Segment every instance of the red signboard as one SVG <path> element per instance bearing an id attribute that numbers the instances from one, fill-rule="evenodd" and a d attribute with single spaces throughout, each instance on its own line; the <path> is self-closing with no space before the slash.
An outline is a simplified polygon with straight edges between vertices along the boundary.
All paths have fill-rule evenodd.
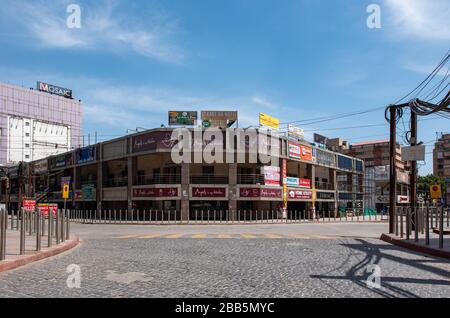
<path id="1" fill-rule="evenodd" d="M 178 143 L 178 139 L 174 139 L 171 132 L 164 132 L 158 131 L 160 132 L 152 132 L 145 134 L 136 136 L 132 138 L 132 147 L 133 153 L 136 153 L 145 151 L 164 150 L 170 150 Z"/>
<path id="2" fill-rule="evenodd" d="M 300 187 L 309 188 L 311 188 L 311 180 L 309 179 L 300 179 L 299 184 Z"/>
<path id="3" fill-rule="evenodd" d="M 265 166 L 263 167 L 264 179 L 264 183 L 265 185 L 278 186 L 280 185 L 280 167 L 270 166 Z"/>
<path id="4" fill-rule="evenodd" d="M 306 190 L 297 190 L 289 189 L 288 193 L 289 199 L 300 200 L 311 200 L 313 196 L 312 193 L 312 191 Z"/>
<path id="5" fill-rule="evenodd" d="M 178 188 L 174 187 L 170 187 L 172 188 L 143 188 L 133 189 L 133 197 L 139 197 L 137 198 L 148 197 L 158 198 L 161 197 L 178 197 Z"/>
<path id="6" fill-rule="evenodd" d="M 56 213 L 58 208 L 58 205 L 56 204 L 40 204 L 38 205 L 41 215 L 43 216 L 47 216 L 49 215 L 49 211 L 51 211 L 53 212 L 53 216 L 56 217 Z"/>
<path id="7" fill-rule="evenodd" d="M 192 197 L 199 198 L 214 198 L 216 197 L 221 198 L 225 198 L 226 196 L 226 188 L 202 187 L 193 187 L 192 190 Z"/>
<path id="8" fill-rule="evenodd" d="M 24 200 L 23 203 L 23 207 L 26 212 L 34 212 L 35 210 L 36 205 L 36 201 L 32 200 Z"/>
<path id="9" fill-rule="evenodd" d="M 282 189 L 260 188 L 240 188 L 240 194 L 239 194 L 241 198 L 268 198 L 281 199 L 282 197 Z"/>

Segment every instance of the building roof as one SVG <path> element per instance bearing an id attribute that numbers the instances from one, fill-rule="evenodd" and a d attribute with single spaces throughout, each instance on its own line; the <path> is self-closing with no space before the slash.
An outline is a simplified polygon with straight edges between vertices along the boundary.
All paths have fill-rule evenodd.
<path id="1" fill-rule="evenodd" d="M 366 145 L 377 144 L 388 143 L 391 141 L 387 140 L 380 140 L 376 141 L 369 141 L 357 143 L 352 144 L 352 147 L 358 146 L 362 146 Z"/>

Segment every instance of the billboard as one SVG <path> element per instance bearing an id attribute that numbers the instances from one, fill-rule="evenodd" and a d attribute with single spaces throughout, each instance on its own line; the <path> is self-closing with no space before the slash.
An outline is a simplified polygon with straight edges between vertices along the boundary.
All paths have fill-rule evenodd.
<path id="1" fill-rule="evenodd" d="M 293 177 L 287 177 L 286 180 L 287 186 L 290 187 L 296 187 L 307 188 L 311 188 L 311 181 L 312 180 L 308 179 Z"/>
<path id="2" fill-rule="evenodd" d="M 135 153 L 147 151 L 166 150 L 170 150 L 178 143 L 178 139 L 172 137 L 172 133 L 163 131 L 155 131 L 157 132 L 152 132 L 140 135 L 134 136 L 132 139 L 132 152 Z"/>
<path id="3" fill-rule="evenodd" d="M 169 126 L 192 126 L 196 125 L 198 117 L 197 111 L 169 111 L 168 114 L 168 120 Z"/>
<path id="4" fill-rule="evenodd" d="M 315 133 L 314 132 L 313 139 L 314 137 L 314 142 L 321 144 L 326 144 L 328 139 L 329 138 L 322 135 Z"/>
<path id="5" fill-rule="evenodd" d="M 290 141 L 288 146 L 289 150 L 289 157 L 297 159 L 304 161 L 307 161 L 312 162 L 313 158 L 312 149 L 312 147 L 307 146 L 294 142 Z"/>
<path id="6" fill-rule="evenodd" d="M 47 83 L 41 82 L 37 82 L 37 90 L 51 94 L 52 94 L 60 96 L 67 98 L 72 99 L 72 90 L 52 85 Z"/>
<path id="7" fill-rule="evenodd" d="M 263 126 L 275 129 L 279 129 L 279 123 L 280 125 L 279 119 L 263 113 L 260 113 L 259 118 L 260 127 L 261 126 Z"/>
<path id="8" fill-rule="evenodd" d="M 235 124 L 238 120 L 238 111 L 201 111 L 202 126 L 205 128 L 229 128 Z"/>
<path id="9" fill-rule="evenodd" d="M 304 130 L 301 128 L 297 127 L 292 124 L 289 124 L 288 127 L 288 136 L 291 138 L 299 139 L 303 139 L 304 137 Z"/>
<path id="10" fill-rule="evenodd" d="M 89 162 L 97 160 L 96 159 L 96 147 L 94 146 L 87 146 L 89 147 L 80 148 L 76 150 L 76 163 L 80 164 Z"/>

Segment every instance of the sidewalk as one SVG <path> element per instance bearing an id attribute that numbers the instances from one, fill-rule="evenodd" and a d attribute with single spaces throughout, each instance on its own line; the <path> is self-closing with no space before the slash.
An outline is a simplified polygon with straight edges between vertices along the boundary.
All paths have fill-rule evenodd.
<path id="1" fill-rule="evenodd" d="M 41 252 L 36 252 L 36 234 L 31 235 L 25 234 L 25 255 L 20 255 L 20 232 L 15 230 L 8 229 L 6 237 L 6 261 L 0 261 L 0 272 L 9 270 L 50 257 L 57 255 L 77 246 L 79 242 L 78 237 L 74 236 L 62 243 L 56 246 L 56 241 L 54 238 L 52 248 L 48 248 L 48 236 L 41 236 Z"/>
<path id="2" fill-rule="evenodd" d="M 402 247 L 418 252 L 448 259 L 450 259 L 450 235 L 444 235 L 444 245 L 443 249 L 439 248 L 439 235 L 430 230 L 430 244 L 426 245 L 425 239 L 425 235 L 419 233 L 419 238 L 418 242 L 415 242 L 414 232 L 412 232 L 409 240 L 406 240 L 406 235 L 402 238 L 399 236 L 395 236 L 395 234 L 382 234 L 380 239 L 386 242 Z"/>

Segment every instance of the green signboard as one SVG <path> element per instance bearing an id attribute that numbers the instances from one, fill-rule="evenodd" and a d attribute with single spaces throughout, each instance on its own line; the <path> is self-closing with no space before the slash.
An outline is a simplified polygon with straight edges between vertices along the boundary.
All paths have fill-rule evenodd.
<path id="1" fill-rule="evenodd" d="M 196 111 L 169 111 L 169 126 L 195 126 L 198 118 L 198 115 Z"/>

